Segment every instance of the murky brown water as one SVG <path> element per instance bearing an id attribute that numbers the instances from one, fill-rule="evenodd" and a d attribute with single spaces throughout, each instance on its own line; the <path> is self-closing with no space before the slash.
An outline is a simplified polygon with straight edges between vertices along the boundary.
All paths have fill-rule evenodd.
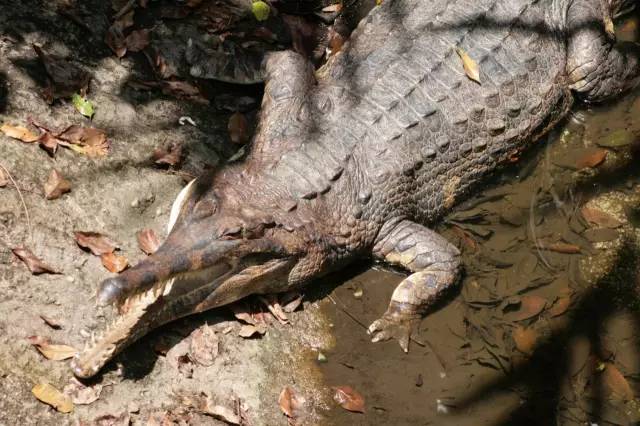
<path id="1" fill-rule="evenodd" d="M 328 385 L 350 385 L 366 398 L 366 414 L 354 414 L 337 407 L 329 412 L 326 424 L 397 425 L 453 424 L 457 425 L 532 424 L 637 424 L 640 414 L 636 398 L 640 393 L 640 316 L 637 280 L 640 226 L 640 170 L 637 166 L 637 144 L 640 138 L 640 90 L 611 105 L 594 108 L 576 108 L 572 116 L 549 136 L 547 143 L 530 153 L 520 164 L 499 177 L 449 215 L 438 230 L 463 249 L 465 272 L 460 291 L 424 320 L 413 342 L 409 354 L 402 353 L 396 341 L 372 344 L 363 328 L 385 312 L 391 293 L 404 275 L 358 266 L 347 272 L 351 277 L 320 302 L 333 322 L 337 346 L 324 352 L 328 361 L 319 365 Z M 624 38 L 637 37 L 637 20 L 624 25 Z M 345 278 L 331 277 L 326 280 L 334 284 Z"/>

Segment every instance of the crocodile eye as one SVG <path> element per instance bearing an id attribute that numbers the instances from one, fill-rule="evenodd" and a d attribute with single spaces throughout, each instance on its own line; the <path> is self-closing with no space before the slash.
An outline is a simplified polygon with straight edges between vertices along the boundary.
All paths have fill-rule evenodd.
<path id="1" fill-rule="evenodd" d="M 217 209 L 217 205 L 213 200 L 205 199 L 198 202 L 195 206 L 193 211 L 193 215 L 195 219 L 200 219 L 214 215 Z"/>

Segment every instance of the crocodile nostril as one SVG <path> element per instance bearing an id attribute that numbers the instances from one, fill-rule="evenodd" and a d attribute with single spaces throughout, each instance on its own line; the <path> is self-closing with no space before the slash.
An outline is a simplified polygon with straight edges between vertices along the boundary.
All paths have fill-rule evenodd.
<path id="1" fill-rule="evenodd" d="M 123 279 L 118 277 L 112 277 L 114 278 L 109 278 L 103 281 L 101 284 L 97 294 L 97 304 L 100 306 L 105 306 L 113 303 L 119 299 L 122 295 L 125 284 Z"/>

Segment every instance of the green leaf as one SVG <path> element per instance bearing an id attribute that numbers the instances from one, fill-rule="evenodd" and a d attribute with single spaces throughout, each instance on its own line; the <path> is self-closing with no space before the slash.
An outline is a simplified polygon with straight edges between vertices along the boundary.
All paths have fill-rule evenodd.
<path id="1" fill-rule="evenodd" d="M 259 21 L 264 21 L 268 19 L 270 12 L 270 8 L 268 4 L 263 1 L 256 1 L 252 3 L 252 11 L 255 17 Z"/>
<path id="2" fill-rule="evenodd" d="M 84 116 L 91 118 L 94 113 L 94 109 L 92 103 L 87 99 L 76 93 L 72 97 L 72 102 L 76 109 Z"/>

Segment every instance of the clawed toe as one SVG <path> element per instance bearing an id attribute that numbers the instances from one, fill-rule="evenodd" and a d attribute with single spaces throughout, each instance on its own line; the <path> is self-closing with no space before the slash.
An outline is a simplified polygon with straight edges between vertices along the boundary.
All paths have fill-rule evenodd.
<path id="1" fill-rule="evenodd" d="M 402 349 L 405 353 L 408 352 L 410 337 L 418 320 L 415 316 L 408 317 L 404 317 L 396 315 L 391 315 L 385 314 L 383 317 L 373 322 L 367 331 L 372 337 L 372 342 L 384 341 L 393 338 L 397 339 Z"/>

